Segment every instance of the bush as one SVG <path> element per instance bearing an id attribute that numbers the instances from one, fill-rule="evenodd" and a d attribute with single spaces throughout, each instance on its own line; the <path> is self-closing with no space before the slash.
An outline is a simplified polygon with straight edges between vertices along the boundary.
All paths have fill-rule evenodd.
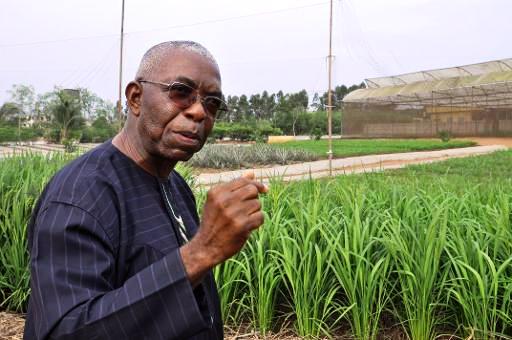
<path id="1" fill-rule="evenodd" d="M 82 130 L 82 134 L 79 142 L 86 143 L 102 143 L 116 135 L 118 129 L 116 128 L 115 124 L 109 122 L 105 116 L 100 116 L 92 122 L 91 126 L 86 128 Z"/>
<path id="2" fill-rule="evenodd" d="M 32 141 L 37 139 L 43 136 L 44 134 L 42 129 L 34 128 L 22 128 L 20 129 L 16 126 L 0 126 L 0 143 L 8 142 L 27 141 Z"/>
<path id="3" fill-rule="evenodd" d="M 70 153 L 74 152 L 78 150 L 78 147 L 79 141 L 75 139 L 70 138 L 68 139 L 61 140 L 64 147 L 65 152 Z"/>
<path id="4" fill-rule="evenodd" d="M 215 140 L 221 140 L 228 135 L 229 131 L 229 124 L 221 122 L 217 123 L 216 123 L 212 132 L 210 135 L 210 138 L 212 138 Z"/>
<path id="5" fill-rule="evenodd" d="M 81 143 L 101 143 L 115 136 L 115 131 L 112 129 L 107 129 L 91 127 L 90 127 L 83 129 L 82 134 L 80 140 Z"/>
<path id="6" fill-rule="evenodd" d="M 310 134 L 310 138 L 313 140 L 320 140 L 323 134 L 321 129 L 317 127 L 313 129 L 312 130 Z"/>
<path id="7" fill-rule="evenodd" d="M 56 128 L 50 128 L 46 130 L 44 134 L 44 138 L 48 141 L 53 143 L 57 143 L 60 141 L 61 137 L 61 133 L 60 129 Z"/>
<path id="8" fill-rule="evenodd" d="M 446 142 L 450 141 L 451 137 L 451 133 L 450 131 L 442 130 L 444 131 L 439 131 L 438 136 L 439 134 L 439 138 L 444 142 Z"/>
<path id="9" fill-rule="evenodd" d="M 283 165 L 299 161 L 312 161 L 318 159 L 318 156 L 310 152 L 298 149 L 285 149 L 285 148 L 259 144 L 247 146 L 221 145 L 210 144 L 204 146 L 203 149 L 193 156 L 188 162 L 191 166 L 207 168 L 239 168 L 250 167 L 254 165 L 279 164 Z"/>
<path id="10" fill-rule="evenodd" d="M 231 127 L 229 133 L 229 137 L 234 140 L 242 141 L 254 141 L 255 139 L 254 132 L 254 128 L 250 126 L 235 123 Z"/>

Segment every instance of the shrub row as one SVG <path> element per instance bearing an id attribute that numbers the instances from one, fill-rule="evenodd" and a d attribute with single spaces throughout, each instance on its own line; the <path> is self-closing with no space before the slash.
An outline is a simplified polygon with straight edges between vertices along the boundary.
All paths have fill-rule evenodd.
<path id="1" fill-rule="evenodd" d="M 19 129 L 19 131 L 17 127 L 6 126 L 2 126 L 0 129 L 0 143 L 12 142 L 21 141 L 32 141 L 42 137 L 44 135 L 44 131 L 41 129 L 23 128 Z"/>
<path id="2" fill-rule="evenodd" d="M 188 162 L 191 166 L 206 168 L 243 168 L 250 167 L 254 165 L 273 164 L 287 164 L 298 161 L 312 161 L 320 158 L 311 152 L 298 149 L 286 149 L 279 147 L 264 144 L 246 145 L 241 146 L 231 145 L 207 144 L 201 151 L 196 154 Z"/>

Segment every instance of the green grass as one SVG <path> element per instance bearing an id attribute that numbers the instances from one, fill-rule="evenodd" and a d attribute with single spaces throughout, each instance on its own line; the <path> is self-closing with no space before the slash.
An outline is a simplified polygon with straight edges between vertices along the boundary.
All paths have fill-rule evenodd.
<path id="1" fill-rule="evenodd" d="M 276 178 L 270 185 L 270 192 L 261 198 L 266 217 L 265 224 L 251 236 L 245 248 L 234 258 L 215 268 L 214 273 L 219 289 L 222 313 L 227 324 L 236 328 L 243 322 L 262 334 L 286 328 L 305 338 L 350 336 L 356 339 L 375 339 L 389 336 L 389 326 L 401 330 L 408 339 L 417 340 L 440 338 L 512 339 L 512 197 L 512 150 L 477 157 L 461 158 L 433 164 L 412 166 L 395 171 L 286 183 Z M 25 310 L 29 291 L 28 286 L 25 227 L 31 207 L 48 177 L 69 159 L 26 156 L 0 161 L 0 297 L 1 307 L 12 310 Z M 199 208 L 205 197 L 205 192 L 197 191 Z M 192 181 L 189 167 L 182 172 Z"/>
<path id="2" fill-rule="evenodd" d="M 257 321 L 262 308 L 272 309 L 273 330 L 278 330 L 281 325 L 291 323 L 297 334 L 305 337 L 350 335 L 357 339 L 374 339 L 384 335 L 383 321 L 402 329 L 413 340 L 433 339 L 444 334 L 458 338 L 508 339 L 512 336 L 512 267 L 510 257 L 512 253 L 512 180 L 508 168 L 512 162 L 512 150 L 484 156 L 456 159 L 430 165 L 419 165 L 396 171 L 339 177 L 335 179 L 311 180 L 286 184 L 275 180 L 263 203 L 267 216 L 264 226 L 254 234 L 240 256 L 216 268 L 217 278 L 224 278 L 220 291 L 222 305 L 231 307 L 226 318 L 235 324 L 246 321 L 262 333 L 268 332 L 268 323 L 263 328 Z M 238 266 L 239 273 L 225 270 L 242 259 L 261 256 L 261 246 L 256 252 L 254 245 L 265 238 L 266 266 L 250 265 Z M 248 301 L 255 301 L 263 285 L 266 296 L 273 296 L 258 311 Z M 267 276 L 269 261 L 279 269 Z M 269 285 L 258 284 L 258 277 L 265 277 Z"/>
<path id="3" fill-rule="evenodd" d="M 368 140 L 362 139 L 342 140 L 338 139 L 333 141 L 333 156 L 337 158 L 363 155 L 406 152 L 419 151 L 434 150 L 472 146 L 477 145 L 473 142 L 469 141 L 464 141 L 452 140 L 448 142 L 443 142 L 439 140 L 427 139 L 372 139 Z M 306 141 L 294 141 L 283 143 L 278 145 L 284 148 L 297 149 L 302 149 L 314 153 L 323 158 L 327 158 L 328 140 L 308 140 Z"/>
<path id="4" fill-rule="evenodd" d="M 44 156 L 36 154 L 26 154 L 19 156 L 0 160 L 0 301 L 0 307 L 15 311 L 25 311 L 29 293 L 28 256 L 26 234 L 26 228 L 32 208 L 45 184 L 56 171 L 70 160 L 72 156 L 61 153 L 56 153 L 48 156 Z"/>

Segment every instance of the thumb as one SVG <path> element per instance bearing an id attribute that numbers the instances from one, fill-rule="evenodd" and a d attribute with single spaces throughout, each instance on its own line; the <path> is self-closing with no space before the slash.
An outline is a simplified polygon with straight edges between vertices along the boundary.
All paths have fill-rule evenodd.
<path id="1" fill-rule="evenodd" d="M 268 192 L 268 188 L 266 185 L 255 180 L 255 176 L 254 172 L 250 171 L 246 171 L 242 176 L 242 178 L 243 178 L 253 181 L 253 184 L 257 187 L 259 192 L 261 193 L 265 193 Z"/>
<path id="2" fill-rule="evenodd" d="M 247 179 L 252 180 L 256 177 L 255 176 L 254 172 L 250 171 L 245 172 L 242 176 L 242 177 Z"/>

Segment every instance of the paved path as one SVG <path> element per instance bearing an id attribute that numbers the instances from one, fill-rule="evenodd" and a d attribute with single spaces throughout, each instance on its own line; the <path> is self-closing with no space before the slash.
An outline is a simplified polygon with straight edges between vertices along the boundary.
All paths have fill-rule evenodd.
<path id="1" fill-rule="evenodd" d="M 507 149 L 507 147 L 502 145 L 489 145 L 487 146 L 481 146 L 432 151 L 401 153 L 378 155 L 373 155 L 336 159 L 332 161 L 333 174 L 337 175 L 377 171 L 400 168 L 410 164 L 419 164 L 445 160 L 451 158 L 465 157 L 485 154 Z M 329 175 L 328 160 L 317 161 L 283 166 L 279 166 L 268 168 L 261 168 L 250 170 L 241 170 L 216 173 L 200 174 L 197 179 L 197 183 L 202 186 L 207 187 L 223 182 L 229 181 L 240 176 L 247 171 L 254 171 L 255 175 L 264 183 L 268 183 L 271 178 L 276 177 L 286 181 L 324 177 Z"/>

